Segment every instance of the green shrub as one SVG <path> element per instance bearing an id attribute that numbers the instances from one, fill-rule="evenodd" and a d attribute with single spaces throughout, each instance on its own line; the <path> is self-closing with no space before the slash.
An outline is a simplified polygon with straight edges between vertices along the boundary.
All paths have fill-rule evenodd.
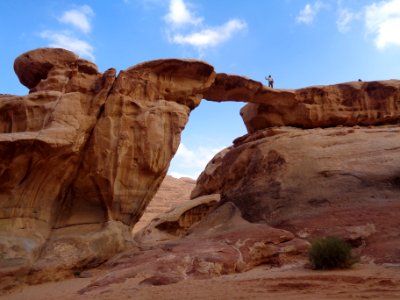
<path id="1" fill-rule="evenodd" d="M 81 273 L 80 271 L 74 271 L 73 273 L 74 277 L 80 277 Z"/>
<path id="2" fill-rule="evenodd" d="M 323 270 L 341 268 L 348 268 L 355 263 L 355 259 L 352 255 L 350 245 L 341 239 L 334 237 L 324 237 L 316 240 L 312 242 L 311 247 L 309 253 L 309 259 L 312 265 L 316 269 L 321 269 Z"/>

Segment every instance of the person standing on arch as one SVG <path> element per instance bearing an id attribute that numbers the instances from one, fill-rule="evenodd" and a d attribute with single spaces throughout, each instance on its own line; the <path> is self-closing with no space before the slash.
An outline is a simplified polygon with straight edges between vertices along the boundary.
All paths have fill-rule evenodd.
<path id="1" fill-rule="evenodd" d="M 264 78 L 268 81 L 268 87 L 273 88 L 273 85 L 274 81 L 271 75 L 270 75 L 267 77 Z"/>

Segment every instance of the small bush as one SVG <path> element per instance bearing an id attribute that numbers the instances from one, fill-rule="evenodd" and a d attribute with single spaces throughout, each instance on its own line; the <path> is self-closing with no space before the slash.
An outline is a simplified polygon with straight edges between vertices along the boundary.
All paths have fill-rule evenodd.
<path id="1" fill-rule="evenodd" d="M 80 271 L 74 271 L 73 273 L 74 277 L 80 277 L 81 273 Z"/>
<path id="2" fill-rule="evenodd" d="M 318 239 L 312 242 L 311 247 L 309 253 L 309 258 L 311 263 L 315 269 L 321 269 L 323 270 L 341 268 L 348 268 L 356 262 L 351 252 L 351 247 L 344 241 L 338 238 L 334 237 L 326 237 L 324 238 Z"/>

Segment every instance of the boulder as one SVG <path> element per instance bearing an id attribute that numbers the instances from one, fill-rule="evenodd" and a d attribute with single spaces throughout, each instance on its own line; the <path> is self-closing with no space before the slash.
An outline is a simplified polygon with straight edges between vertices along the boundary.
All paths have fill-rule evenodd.
<path id="1" fill-rule="evenodd" d="M 22 84 L 30 89 L 34 88 L 40 81 L 46 79 L 50 70 L 57 66 L 58 67 L 63 67 L 68 69 L 68 64 L 74 63 L 78 60 L 78 56 L 72 52 L 61 48 L 42 48 L 24 53 L 17 58 L 14 63 L 14 70 L 19 79 Z"/>

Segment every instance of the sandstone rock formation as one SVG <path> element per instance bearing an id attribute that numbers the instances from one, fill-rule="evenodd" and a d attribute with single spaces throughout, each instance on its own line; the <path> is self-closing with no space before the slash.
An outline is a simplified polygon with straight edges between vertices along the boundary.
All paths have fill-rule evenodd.
<path id="1" fill-rule="evenodd" d="M 311 240 L 316 237 L 331 235 L 341 236 L 357 248 L 363 258 L 377 262 L 400 263 L 400 233 L 398 229 L 400 205 L 399 198 L 400 169 L 398 164 L 400 144 L 398 137 L 400 133 L 400 126 L 389 125 L 373 127 L 341 127 L 307 130 L 285 127 L 266 128 L 236 140 L 233 146 L 220 152 L 208 165 L 199 178 L 196 187 L 192 193 L 192 197 L 221 192 L 221 203 L 231 201 L 242 211 L 244 218 L 252 222 L 262 222 L 278 228 L 289 230 L 298 236 Z"/>
<path id="2" fill-rule="evenodd" d="M 399 126 L 382 126 L 399 122 L 399 81 L 348 83 L 332 86 L 306 88 L 298 90 L 276 90 L 265 87 L 260 83 L 243 77 L 218 73 L 208 64 L 200 61 L 171 59 L 151 61 L 134 66 L 117 74 L 113 68 L 101 73 L 94 64 L 66 50 L 45 48 L 27 52 L 16 59 L 14 69 L 21 82 L 30 89 L 29 95 L 21 96 L 0 95 L 0 276 L 40 272 L 39 278 L 53 278 L 55 270 L 72 270 L 97 265 L 129 246 L 134 248 L 130 231 L 140 218 L 165 176 L 170 162 L 180 143 L 180 133 L 184 129 L 190 113 L 203 99 L 214 101 L 240 101 L 251 102 L 241 111 L 250 135 L 239 139 L 211 162 L 199 180 L 193 196 L 221 193 L 223 203 L 234 202 L 247 220 L 262 222 L 292 230 L 299 236 L 312 236 L 327 227 L 346 232 L 355 241 L 355 235 L 376 242 L 372 252 L 378 252 L 384 240 L 395 249 L 381 261 L 394 261 L 399 259 L 398 212 L 399 171 L 396 165 L 400 145 L 397 140 Z M 321 129 L 315 127 L 353 126 L 358 125 L 383 125 L 375 128 L 348 127 Z M 312 129 L 268 128 L 272 126 L 293 126 Z M 295 239 L 290 233 L 284 231 L 285 240 Z M 237 268 L 221 264 L 224 271 Z"/>
<path id="3" fill-rule="evenodd" d="M 135 234 L 135 239 L 141 247 L 151 245 L 155 245 L 161 242 L 178 239 L 184 236 L 192 226 L 199 222 L 217 205 L 220 200 L 220 194 L 212 194 L 187 201 L 173 208 L 169 211 L 159 215 L 143 228 Z"/>
<path id="4" fill-rule="evenodd" d="M 396 80 L 389 81 L 359 82 L 351 82 L 328 86 L 317 86 L 296 90 L 291 94 L 284 92 L 281 96 L 274 99 L 270 97 L 263 103 L 250 103 L 241 109 L 241 114 L 248 130 L 251 133 L 267 127 L 278 126 L 293 126 L 303 128 L 330 127 L 338 126 L 373 125 L 394 124 L 400 121 L 400 114 L 398 102 L 400 97 L 400 81 Z"/>
<path id="5" fill-rule="evenodd" d="M 51 277 L 55 269 L 74 269 L 98 264 L 115 254 L 131 243 L 130 230 L 140 217 L 157 190 L 167 171 L 170 162 L 180 143 L 180 134 L 188 119 L 190 111 L 200 103 L 203 90 L 210 86 L 215 76 L 213 67 L 203 62 L 184 60 L 160 60 L 141 64 L 120 72 L 117 77 L 114 69 L 107 70 L 103 75 L 93 63 L 80 59 L 73 53 L 65 50 L 44 48 L 27 52 L 16 59 L 14 68 L 21 82 L 30 89 L 29 95 L 21 97 L 6 95 L 0 96 L 0 205 L 1 209 L 0 232 L 0 275 L 41 271 L 44 277 Z"/>
<path id="6" fill-rule="evenodd" d="M 142 216 L 138 222 L 134 226 L 132 232 L 136 233 L 142 229 L 146 226 L 155 218 L 159 215 L 168 211 L 186 202 L 189 202 L 191 191 L 193 190 L 196 181 L 190 178 L 180 178 L 178 179 L 171 176 L 167 175 L 164 179 L 157 192 L 149 204 L 146 208 Z"/>
<path id="7" fill-rule="evenodd" d="M 238 209 L 231 203 L 227 203 L 207 216 L 199 223 L 192 227 L 188 235 L 179 240 L 168 242 L 156 247 L 140 252 L 126 252 L 114 258 L 106 263 L 105 267 L 111 268 L 110 272 L 103 277 L 96 280 L 87 287 L 79 292 L 83 294 L 94 289 L 102 288 L 113 283 L 120 282 L 136 276 L 146 274 L 147 278 L 141 284 L 160 285 L 174 283 L 187 278 L 208 278 L 236 272 L 244 272 L 260 264 L 279 265 L 292 260 L 295 256 L 304 255 L 310 245 L 307 241 L 295 238 L 293 234 L 287 231 L 273 228 L 265 224 L 253 224 L 243 220 Z"/>

